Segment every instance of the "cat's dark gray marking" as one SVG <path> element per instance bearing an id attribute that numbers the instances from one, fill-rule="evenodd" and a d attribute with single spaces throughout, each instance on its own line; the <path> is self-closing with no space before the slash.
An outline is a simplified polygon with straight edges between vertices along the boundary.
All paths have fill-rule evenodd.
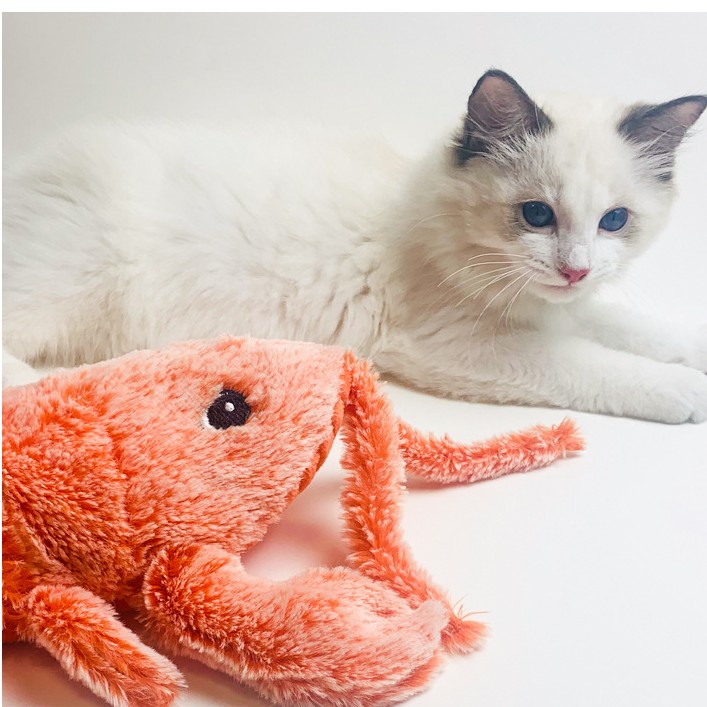
<path id="1" fill-rule="evenodd" d="M 653 160 L 656 165 L 655 175 L 661 181 L 671 181 L 676 149 L 684 138 L 689 128 L 700 116 L 707 106 L 707 95 L 692 95 L 655 105 L 640 104 L 630 108 L 619 124 L 618 131 L 624 138 L 641 146 L 641 154 Z"/>
<path id="2" fill-rule="evenodd" d="M 453 146 L 457 165 L 462 166 L 473 157 L 490 153 L 494 145 L 500 142 L 518 141 L 525 136 L 537 134 L 552 129 L 552 121 L 511 76 L 501 70 L 489 69 L 477 82 L 469 98 L 464 125 Z"/>

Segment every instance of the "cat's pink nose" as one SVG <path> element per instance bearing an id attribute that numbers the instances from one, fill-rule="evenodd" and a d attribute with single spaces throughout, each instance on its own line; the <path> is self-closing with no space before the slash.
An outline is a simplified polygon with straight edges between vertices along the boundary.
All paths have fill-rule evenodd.
<path id="1" fill-rule="evenodd" d="M 570 285 L 575 283 L 581 280 L 586 277 L 589 272 L 589 268 L 576 269 L 572 269 L 563 267 L 558 267 L 559 271 L 565 278 Z"/>

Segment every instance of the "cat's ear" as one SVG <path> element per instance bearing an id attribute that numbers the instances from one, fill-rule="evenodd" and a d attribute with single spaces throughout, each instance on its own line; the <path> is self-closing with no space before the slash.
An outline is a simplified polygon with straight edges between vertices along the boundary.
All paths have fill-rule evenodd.
<path id="1" fill-rule="evenodd" d="M 623 137 L 639 146 L 641 155 L 650 159 L 654 167 L 658 179 L 667 180 L 671 179 L 674 162 L 675 151 L 691 127 L 701 115 L 707 106 L 707 96 L 696 95 L 676 99 L 666 103 L 655 105 L 641 105 L 632 107 L 621 121 L 618 128 Z"/>
<path id="2" fill-rule="evenodd" d="M 479 79 L 468 100 L 467 112 L 461 134 L 457 139 L 455 146 L 457 161 L 460 165 L 476 155 L 491 154 L 501 144 L 519 144 L 523 138 L 548 130 L 553 124 L 550 119 L 511 76 L 502 71 L 493 69 L 488 71 Z"/>

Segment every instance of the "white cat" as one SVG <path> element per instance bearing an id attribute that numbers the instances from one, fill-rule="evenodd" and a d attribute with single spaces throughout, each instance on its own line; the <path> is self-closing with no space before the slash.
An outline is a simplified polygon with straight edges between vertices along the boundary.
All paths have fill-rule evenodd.
<path id="1" fill-rule="evenodd" d="M 179 339 L 234 333 L 342 344 L 374 360 L 383 371 L 433 393 L 476 400 L 550 405 L 676 423 L 707 419 L 707 330 L 691 338 L 615 308 L 596 310 L 588 296 L 597 284 L 614 279 L 662 228 L 672 197 L 671 175 L 676 147 L 707 105 L 706 96 L 691 96 L 655 106 L 619 107 L 604 103 L 552 100 L 538 107 L 509 75 L 492 69 L 476 83 L 461 129 L 420 163 L 410 163 L 378 142 L 289 131 L 206 133 L 177 128 L 126 126 L 81 129 L 49 152 L 33 157 L 6 177 L 4 200 L 4 374 L 13 385 L 37 376 L 31 366 L 76 365 Z"/>

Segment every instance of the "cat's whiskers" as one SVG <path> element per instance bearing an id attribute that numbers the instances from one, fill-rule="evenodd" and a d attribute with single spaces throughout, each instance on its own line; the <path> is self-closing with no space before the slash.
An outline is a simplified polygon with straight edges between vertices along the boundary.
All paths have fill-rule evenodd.
<path id="1" fill-rule="evenodd" d="M 530 272 L 527 280 L 521 286 L 518 291 L 509 302 L 499 318 L 499 322 L 505 311 L 505 316 L 504 325 L 507 330 L 510 328 L 509 317 L 513 306 L 526 286 L 537 278 L 537 274 Z"/>
<path id="2" fill-rule="evenodd" d="M 460 287 L 466 290 L 478 283 L 484 283 L 488 280 L 492 280 L 498 277 L 499 272 L 515 270 L 519 264 L 518 262 L 508 263 L 500 261 L 493 261 L 489 262 L 479 263 L 479 265 L 492 265 L 499 264 L 504 267 L 494 269 L 490 271 L 484 271 L 468 276 L 461 281 L 456 283 L 447 285 L 437 298 L 432 298 L 435 303 L 440 306 L 446 306 L 455 293 Z M 429 303 L 426 312 L 431 308 L 432 304 L 433 303 Z M 453 306 L 459 306 L 460 302 Z"/>
<path id="3" fill-rule="evenodd" d="M 474 276 L 464 281 L 449 286 L 442 291 L 438 291 L 437 297 L 433 297 L 425 310 L 425 314 L 430 310 L 433 304 L 440 307 L 445 307 L 451 305 L 451 301 L 455 295 L 458 295 L 459 288 L 467 288 L 478 282 L 483 282 L 487 275 L 482 273 Z M 487 278 L 496 278 L 497 274 L 491 274 Z"/>
<path id="4" fill-rule="evenodd" d="M 496 299 L 500 296 L 510 287 L 528 274 L 528 269 L 523 266 L 523 272 L 516 278 L 506 285 L 492 298 L 489 301 L 482 310 L 476 320 L 469 336 L 471 340 L 479 323 L 483 316 Z"/>
<path id="5" fill-rule="evenodd" d="M 507 269 L 499 275 L 492 275 L 492 278 L 490 282 L 483 282 L 486 278 L 472 278 L 472 281 L 479 279 L 484 283 L 478 289 L 471 293 L 472 299 L 477 299 L 482 292 L 488 287 L 498 282 L 515 273 L 520 272 L 521 268 L 519 267 L 516 267 Z"/>
<path id="6" fill-rule="evenodd" d="M 467 261 L 468 262 L 487 256 L 502 256 L 507 258 L 512 257 L 524 259 L 528 260 L 532 259 L 527 256 L 527 255 L 511 253 L 503 251 L 490 251 L 490 252 L 479 254 L 475 256 L 468 258 Z"/>
<path id="7" fill-rule="evenodd" d="M 489 262 L 485 261 L 464 266 L 455 271 L 443 279 L 437 286 L 439 288 L 450 279 L 461 272 L 466 270 L 489 265 L 500 265 L 515 266 L 519 264 L 518 261 L 514 262 L 503 260 Z"/>
<path id="8" fill-rule="evenodd" d="M 502 311 L 500 315 L 497 323 L 493 331 L 492 336 L 491 348 L 495 358 L 496 357 L 495 346 L 495 340 L 497 332 L 502 320 L 504 320 L 504 327 L 507 333 L 510 329 L 509 316 L 513 306 L 527 285 L 535 279 L 538 275 L 531 272 L 527 273 L 528 277 L 520 286 L 517 292 L 509 300 L 506 306 Z"/>
<path id="9" fill-rule="evenodd" d="M 515 267 L 514 267 L 498 276 L 494 276 L 491 280 L 472 292 L 466 295 L 456 306 L 460 305 L 469 298 L 477 299 L 482 292 L 490 286 L 499 282 L 509 277 L 522 270 L 527 270 L 526 266 Z"/>
<path id="10" fill-rule="evenodd" d="M 524 283 L 522 283 L 515 295 L 511 298 L 501 313 L 497 324 L 494 330 L 494 336 L 503 319 L 505 328 L 508 332 L 511 327 L 511 323 L 509 319 L 513 306 L 521 294 L 528 284 L 536 279 L 538 275 L 532 271 L 528 273 L 528 277 Z"/>
<path id="11" fill-rule="evenodd" d="M 506 277 L 511 275 L 517 270 L 514 268 L 508 268 L 507 270 L 499 275 L 491 275 L 487 278 L 483 275 L 478 275 L 454 286 L 453 289 L 461 287 L 468 288 L 470 284 L 480 280 L 483 284 L 478 288 L 464 295 L 454 306 L 458 307 L 470 298 L 474 298 L 487 287 L 494 284 L 494 283 L 502 280 Z M 483 281 L 488 278 L 488 282 Z"/>

